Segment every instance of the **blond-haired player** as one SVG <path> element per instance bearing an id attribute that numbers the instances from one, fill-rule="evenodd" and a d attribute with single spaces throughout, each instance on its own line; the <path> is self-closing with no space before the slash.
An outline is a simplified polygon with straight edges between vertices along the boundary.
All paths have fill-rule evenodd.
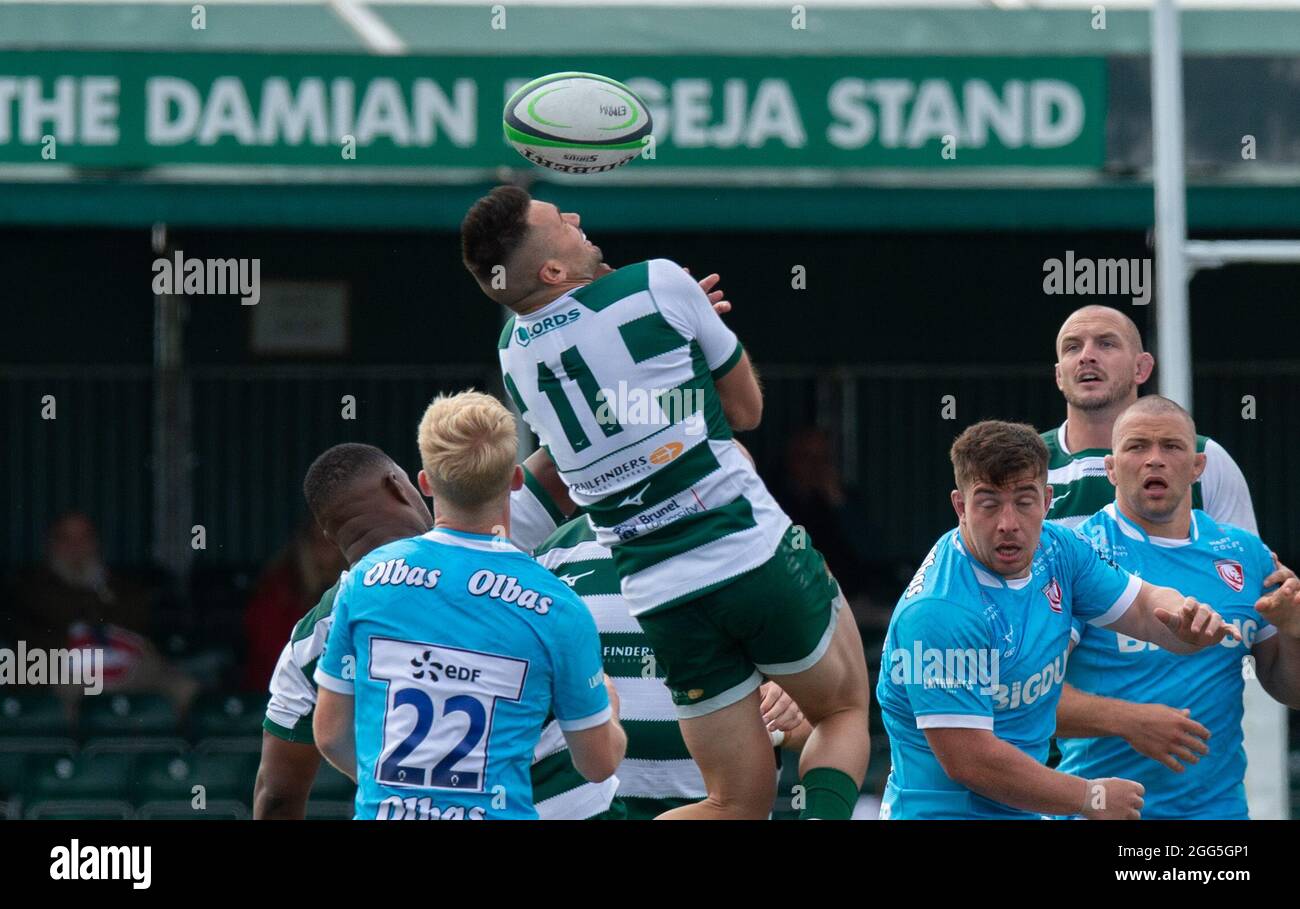
<path id="1" fill-rule="evenodd" d="M 315 674 L 321 692 L 313 726 L 318 747 L 328 760 L 357 781 L 356 818 L 389 819 L 536 818 L 528 769 L 546 716 L 553 712 L 567 741 L 575 767 L 591 782 L 610 778 L 624 754 L 626 743 L 603 671 L 597 630 L 590 614 L 568 587 L 507 541 L 510 491 L 522 485 L 523 475 L 515 461 L 516 429 L 513 418 L 497 399 L 474 391 L 436 398 L 422 417 L 418 437 L 423 468 L 418 477 L 421 490 L 435 499 L 434 529 L 427 534 L 382 546 L 358 562 L 338 591 L 330 637 Z"/>

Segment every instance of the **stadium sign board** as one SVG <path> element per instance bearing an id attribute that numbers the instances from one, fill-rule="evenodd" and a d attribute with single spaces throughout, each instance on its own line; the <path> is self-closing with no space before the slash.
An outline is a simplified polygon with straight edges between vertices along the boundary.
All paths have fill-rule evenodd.
<path id="1" fill-rule="evenodd" d="M 501 105 L 518 86 L 540 74 L 567 69 L 601 72 L 626 82 L 642 95 L 656 119 L 654 161 L 634 162 L 633 167 L 714 168 L 805 168 L 1102 167 L 1106 153 L 1107 64 L 1104 58 L 625 56 L 589 57 L 384 57 L 341 55 L 202 54 L 0 51 L 0 163 L 112 168 L 201 165 L 222 166 L 482 168 L 523 163 L 501 138 Z"/>

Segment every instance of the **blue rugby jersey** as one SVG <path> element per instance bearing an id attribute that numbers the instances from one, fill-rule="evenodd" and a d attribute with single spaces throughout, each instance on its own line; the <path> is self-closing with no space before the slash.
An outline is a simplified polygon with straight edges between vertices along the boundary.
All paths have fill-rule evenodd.
<path id="1" fill-rule="evenodd" d="M 892 768 L 882 802 L 881 817 L 896 819 L 970 818 L 1029 819 L 1039 817 L 984 798 L 948 778 L 923 733 L 926 728 L 986 728 L 1042 763 L 1046 760 L 1067 659 L 1073 616 L 1101 625 L 1116 621 L 1134 601 L 1142 582 L 1097 554 L 1083 537 L 1056 525 L 1044 524 L 1028 577 L 1007 580 L 978 562 L 964 547 L 959 528 L 948 532 L 935 544 L 896 606 L 886 637 L 877 693 L 891 745 Z"/>
<path id="2" fill-rule="evenodd" d="M 1063 771 L 1087 777 L 1123 777 L 1144 784 L 1143 819 L 1246 819 L 1248 815 L 1244 783 L 1246 761 L 1242 731 L 1244 678 L 1243 661 L 1253 646 L 1277 631 L 1255 611 L 1254 604 L 1263 592 L 1262 581 L 1274 569 L 1270 552 L 1259 538 L 1246 530 L 1216 522 L 1204 511 L 1195 509 L 1189 538 L 1182 540 L 1153 538 L 1121 512 L 1113 501 L 1078 528 L 1102 555 L 1153 584 L 1172 587 L 1213 607 L 1243 636 L 1240 642 L 1230 638 L 1192 655 L 1178 655 L 1103 628 L 1076 625 L 1077 643 L 1071 655 L 1066 680 L 1080 690 L 1107 697 L 1190 709 L 1192 718 L 1210 730 L 1209 753 L 1178 774 L 1133 750 L 1123 738 L 1059 739 Z"/>
<path id="3" fill-rule="evenodd" d="M 511 544 L 483 535 L 437 528 L 427 534 L 379 547 L 357 563 L 339 589 L 329 640 L 314 677 L 323 688 L 354 696 L 358 784 L 355 817 L 385 819 L 467 819 L 536 818 L 528 769 L 548 711 L 553 711 L 563 731 L 581 730 L 605 723 L 611 715 L 596 627 L 589 611 L 565 584 Z"/>

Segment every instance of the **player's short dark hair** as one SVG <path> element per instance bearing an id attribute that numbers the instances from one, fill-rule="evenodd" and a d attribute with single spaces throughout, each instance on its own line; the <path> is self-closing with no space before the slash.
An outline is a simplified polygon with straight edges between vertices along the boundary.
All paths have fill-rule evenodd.
<path id="1" fill-rule="evenodd" d="M 1000 487 L 1029 471 L 1033 471 L 1034 476 L 1046 479 L 1049 455 L 1045 444 L 1035 428 L 1027 424 L 988 420 L 974 424 L 961 433 L 951 447 L 950 456 L 958 489 L 964 489 L 975 483 L 984 482 Z"/>
<path id="2" fill-rule="evenodd" d="M 1176 415 L 1184 421 L 1194 441 L 1197 434 L 1195 421 L 1191 414 L 1174 400 L 1158 394 L 1150 394 L 1141 397 L 1121 413 L 1113 425 L 1112 438 L 1112 447 L 1114 447 L 1120 429 L 1125 417 L 1132 415 L 1161 416 Z"/>
<path id="3" fill-rule="evenodd" d="M 493 277 L 492 268 L 499 265 L 509 268 L 510 259 L 524 242 L 529 226 L 527 218 L 532 199 L 528 192 L 516 186 L 498 186 L 473 204 L 463 220 L 461 226 L 462 259 L 466 267 L 481 284 L 488 284 Z"/>
<path id="4" fill-rule="evenodd" d="M 303 492 L 309 508 L 318 522 L 327 514 L 353 481 L 368 472 L 389 468 L 394 462 L 384 451 L 372 445 L 357 443 L 343 443 L 331 447 L 319 455 L 308 468 L 303 483 Z"/>

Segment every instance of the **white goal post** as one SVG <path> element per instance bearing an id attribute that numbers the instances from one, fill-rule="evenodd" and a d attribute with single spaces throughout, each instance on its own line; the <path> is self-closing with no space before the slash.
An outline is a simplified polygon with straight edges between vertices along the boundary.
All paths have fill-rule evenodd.
<path id="1" fill-rule="evenodd" d="M 1151 21 L 1151 62 L 1156 254 L 1156 319 L 1160 393 L 1192 409 L 1192 384 L 1188 282 L 1195 270 L 1235 263 L 1300 263 L 1300 241 L 1256 240 L 1186 240 L 1186 223 L 1181 42 L 1176 0 L 1154 0 Z M 1285 819 L 1289 818 L 1288 743 L 1288 714 L 1286 708 L 1272 699 L 1253 676 L 1246 679 L 1244 730 L 1248 762 L 1245 788 L 1253 819 Z"/>

